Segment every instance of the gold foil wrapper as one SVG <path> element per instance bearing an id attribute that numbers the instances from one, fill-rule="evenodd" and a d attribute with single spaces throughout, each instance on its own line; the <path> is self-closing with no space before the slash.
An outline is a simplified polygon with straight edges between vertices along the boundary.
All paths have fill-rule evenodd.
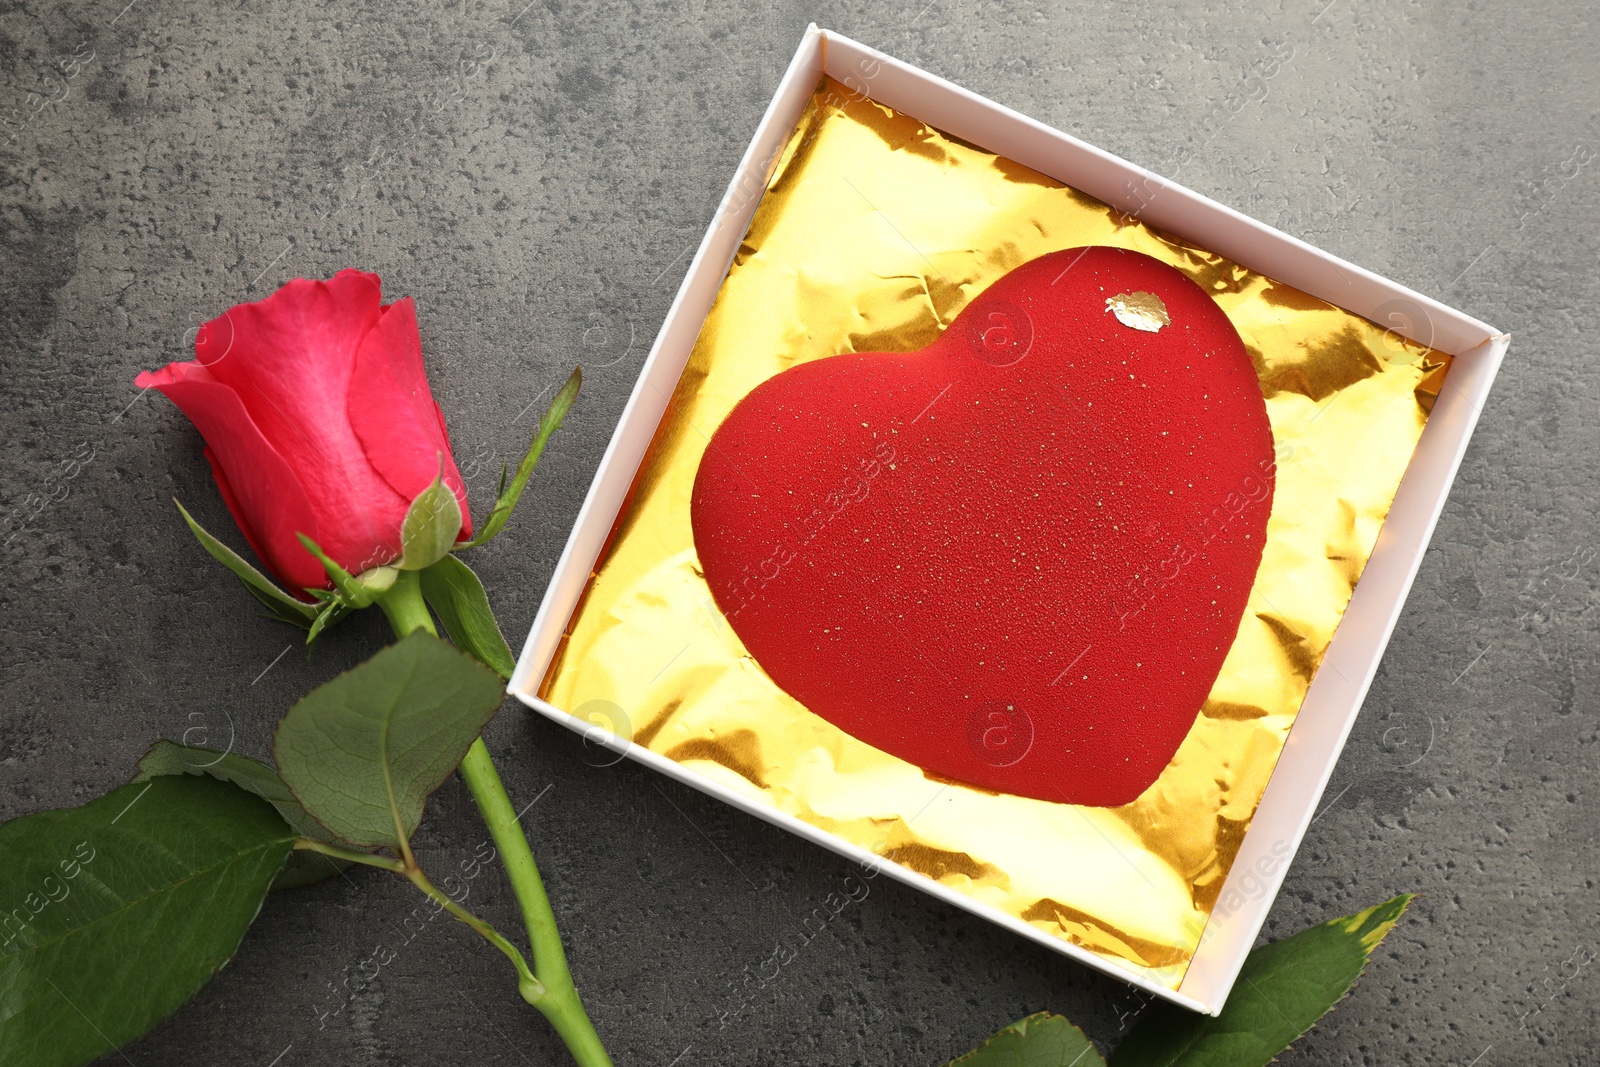
<path id="1" fill-rule="evenodd" d="M 945 886 L 1175 988 L 1181 981 L 1315 671 L 1353 593 L 1450 360 L 1363 319 L 1166 234 L 1023 166 L 966 144 L 825 79 L 791 137 L 711 312 L 540 694 L 551 703 L 620 734 L 738 793 L 891 859 Z M 1133 248 L 1176 266 L 1211 293 L 1243 338 L 1259 375 L 1277 445 L 1277 484 L 1263 560 L 1238 635 L 1199 718 L 1171 764 L 1137 802 L 1109 810 L 997 794 L 939 780 L 846 734 L 792 699 L 765 675 L 719 611 L 698 565 L 689 522 L 690 491 L 706 442 L 728 412 L 755 385 L 797 363 L 853 351 L 920 349 L 935 339 L 971 299 L 1012 268 L 1047 252 L 1090 243 Z"/>

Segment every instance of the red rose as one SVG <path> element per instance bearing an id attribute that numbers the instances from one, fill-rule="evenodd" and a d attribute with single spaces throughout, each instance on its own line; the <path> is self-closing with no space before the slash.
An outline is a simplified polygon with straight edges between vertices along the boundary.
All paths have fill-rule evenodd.
<path id="1" fill-rule="evenodd" d="M 205 453 L 225 502 L 256 555 L 292 590 L 330 585 L 323 567 L 296 539 L 303 533 L 352 574 L 400 557 L 400 526 L 409 505 L 436 477 L 443 456 L 443 478 L 460 503 L 463 520 L 460 541 L 472 536 L 465 488 L 453 459 L 444 421 L 426 380 L 414 307 L 410 298 L 382 306 L 379 276 L 347 269 L 328 281 L 293 280 L 265 300 L 237 306 L 202 327 L 195 340 L 196 362 L 177 363 L 137 376 L 137 386 L 159 388 L 190 418 L 206 440 Z"/>

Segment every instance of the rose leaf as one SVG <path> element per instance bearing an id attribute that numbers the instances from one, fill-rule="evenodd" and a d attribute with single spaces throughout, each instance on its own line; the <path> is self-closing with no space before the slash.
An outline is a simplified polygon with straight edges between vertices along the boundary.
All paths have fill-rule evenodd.
<path id="1" fill-rule="evenodd" d="M 417 631 L 315 690 L 294 705 L 276 727 L 274 753 L 280 776 L 306 810 L 338 838 L 356 845 L 402 847 L 419 824 L 427 797 L 451 774 L 504 698 L 503 682 L 493 671 L 424 631 Z"/>
<path id="2" fill-rule="evenodd" d="M 1268 1064 L 1339 1002 L 1359 978 L 1375 948 L 1395 926 L 1414 896 L 1405 894 L 1358 913 L 1325 923 L 1256 949 L 1248 956 L 1222 1014 L 1212 1018 L 1163 1003 L 1151 1009 L 1112 1055 L 1111 1067 L 1258 1067 Z"/>
<path id="3" fill-rule="evenodd" d="M 205 777 L 164 776 L 118 789 L 83 806 L 28 815 L 0 825 L 0 900 L 13 909 L 1 915 L 0 970 L 0 1067 L 73 1067 L 93 1061 L 145 1032 L 188 1000 L 232 957 L 290 849 L 295 834 L 267 802 L 231 784 Z"/>
<path id="4" fill-rule="evenodd" d="M 141 783 L 159 776 L 184 775 L 203 775 L 229 782 L 265 800 L 273 806 L 296 835 L 335 844 L 336 839 L 305 811 L 271 766 L 240 754 L 184 745 L 170 740 L 158 740 L 138 762 L 134 783 Z M 310 850 L 293 850 L 273 882 L 272 890 L 292 888 L 317 882 L 338 873 L 351 865 L 348 861 Z"/>
<path id="5" fill-rule="evenodd" d="M 982 1045 L 951 1063 L 948 1067 L 1106 1067 L 1105 1061 L 1085 1035 L 1065 1018 L 1048 1013 L 1038 1013 L 1015 1022 L 997 1032 Z"/>

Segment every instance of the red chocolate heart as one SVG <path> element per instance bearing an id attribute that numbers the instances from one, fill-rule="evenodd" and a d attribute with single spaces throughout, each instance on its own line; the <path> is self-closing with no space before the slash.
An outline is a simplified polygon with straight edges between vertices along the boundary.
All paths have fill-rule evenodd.
<path id="1" fill-rule="evenodd" d="M 1203 290 L 1177 270 L 1139 252 L 1094 246 L 1051 253 L 1014 269 L 973 301 L 935 343 L 918 352 L 846 354 L 797 365 L 755 387 L 730 413 L 709 442 L 693 488 L 691 519 L 698 556 L 719 606 L 762 669 L 799 702 L 855 737 L 939 777 L 1039 799 L 1094 805 L 1128 804 L 1153 783 L 1188 733 L 1234 640 L 1262 554 L 1274 483 L 1273 438 L 1253 363 L 1228 319 Z"/>

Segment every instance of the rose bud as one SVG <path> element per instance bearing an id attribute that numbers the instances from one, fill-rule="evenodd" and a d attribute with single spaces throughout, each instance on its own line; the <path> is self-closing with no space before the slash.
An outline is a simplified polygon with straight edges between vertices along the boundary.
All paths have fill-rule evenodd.
<path id="1" fill-rule="evenodd" d="M 188 416 L 206 440 L 205 454 L 224 500 L 255 554 L 297 595 L 303 589 L 330 585 L 324 566 L 296 537 L 302 534 L 351 575 L 401 559 L 402 523 L 412 502 L 439 477 L 454 496 L 462 519 L 457 544 L 472 535 L 464 484 L 454 462 L 444 421 L 426 380 L 414 307 L 410 297 L 383 306 L 378 275 L 345 269 L 328 281 L 293 280 L 262 301 L 238 305 L 202 326 L 195 340 L 196 359 L 138 375 L 137 386 L 158 388 Z"/>

